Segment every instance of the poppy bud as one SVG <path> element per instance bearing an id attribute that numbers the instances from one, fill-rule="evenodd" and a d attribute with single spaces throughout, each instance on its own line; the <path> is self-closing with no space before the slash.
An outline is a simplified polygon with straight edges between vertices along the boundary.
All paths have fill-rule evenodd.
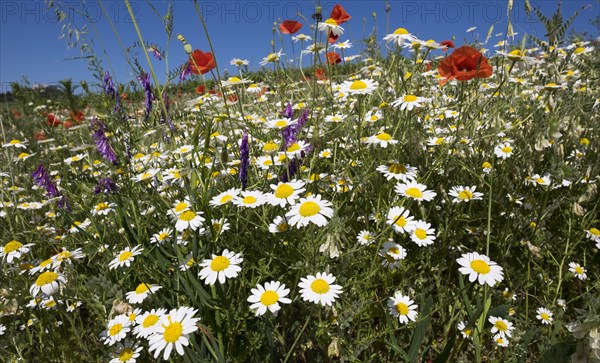
<path id="1" fill-rule="evenodd" d="M 188 43 L 187 42 L 184 46 L 184 49 L 187 54 L 191 54 L 193 53 L 193 49 L 191 45 Z"/>
<path id="2" fill-rule="evenodd" d="M 177 39 L 183 43 L 187 42 L 186 41 L 185 37 L 183 35 L 179 34 L 177 35 Z"/>

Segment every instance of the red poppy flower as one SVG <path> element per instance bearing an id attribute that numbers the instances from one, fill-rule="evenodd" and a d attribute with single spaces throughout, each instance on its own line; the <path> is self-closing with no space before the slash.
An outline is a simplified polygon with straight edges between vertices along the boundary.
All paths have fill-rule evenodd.
<path id="1" fill-rule="evenodd" d="M 85 118 L 85 117 L 82 111 L 79 110 L 75 112 L 71 111 L 70 114 L 70 116 L 72 120 L 78 122 L 76 123 L 81 123 Z"/>
<path id="2" fill-rule="evenodd" d="M 62 124 L 62 122 L 53 114 L 49 114 L 47 116 L 47 120 L 49 126 L 56 127 Z"/>
<path id="3" fill-rule="evenodd" d="M 325 79 L 325 70 L 322 68 L 316 68 L 315 71 L 315 75 L 318 80 L 322 80 Z"/>
<path id="4" fill-rule="evenodd" d="M 198 94 L 203 94 L 205 93 L 205 89 L 204 85 L 200 85 L 196 88 L 195 92 Z"/>
<path id="5" fill-rule="evenodd" d="M 339 36 L 334 34 L 334 33 L 330 31 L 329 34 L 328 39 L 329 43 L 333 43 L 332 44 L 336 42 L 339 37 Z"/>
<path id="6" fill-rule="evenodd" d="M 34 134 L 34 138 L 39 141 L 46 140 L 46 137 L 44 133 L 40 131 L 41 132 L 37 132 Z"/>
<path id="7" fill-rule="evenodd" d="M 475 49 L 469 46 L 462 46 L 454 50 L 452 54 L 441 61 L 438 68 L 439 75 L 446 78 L 440 82 L 441 86 L 451 79 L 456 79 L 460 81 L 467 81 L 476 78 L 489 78 L 492 74 L 492 67 L 482 53 Z"/>
<path id="8" fill-rule="evenodd" d="M 447 48 L 455 48 L 455 45 L 453 41 L 451 40 L 445 40 L 440 43 L 441 46 L 445 46 L 447 50 Z"/>
<path id="9" fill-rule="evenodd" d="M 15 118 L 20 118 L 22 116 L 21 112 L 20 112 L 17 110 L 13 108 L 13 109 L 10 110 L 10 111 Z"/>
<path id="10" fill-rule="evenodd" d="M 326 54 L 327 60 L 327 64 L 329 65 L 333 65 L 341 63 L 342 60 L 339 53 L 333 52 L 329 52 Z"/>
<path id="11" fill-rule="evenodd" d="M 216 64 L 212 53 L 208 52 L 203 52 L 199 50 L 195 50 L 190 56 L 189 63 L 193 74 L 204 74 L 209 72 L 216 67 Z"/>
<path id="12" fill-rule="evenodd" d="M 293 20 L 285 20 L 279 24 L 280 32 L 283 34 L 294 34 L 300 30 L 302 27 L 304 25 L 297 21 Z"/>
<path id="13" fill-rule="evenodd" d="M 345 10 L 341 5 L 337 4 L 338 5 L 335 5 L 331 13 L 330 18 L 334 19 L 337 23 L 339 25 L 340 25 L 349 20 L 352 18 Z"/>
<path id="14" fill-rule="evenodd" d="M 128 94 L 126 93 L 122 93 L 120 97 L 122 97 L 120 98 L 124 100 L 128 99 Z"/>
<path id="15" fill-rule="evenodd" d="M 67 127 L 67 129 L 72 127 L 73 125 L 73 123 L 69 120 L 67 120 L 63 125 L 66 129 Z"/>

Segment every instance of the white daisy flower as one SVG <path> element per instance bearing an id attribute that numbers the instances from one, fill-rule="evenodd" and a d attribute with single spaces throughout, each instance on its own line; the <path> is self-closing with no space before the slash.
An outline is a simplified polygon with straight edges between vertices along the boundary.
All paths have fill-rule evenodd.
<path id="1" fill-rule="evenodd" d="M 175 220 L 176 224 L 175 227 L 178 232 L 181 232 L 188 229 L 194 231 L 199 230 L 200 233 L 204 231 L 204 228 L 200 228 L 205 220 L 201 215 L 202 213 L 201 211 L 197 212 L 191 210 L 187 210 L 176 216 Z"/>
<path id="2" fill-rule="evenodd" d="M 381 165 L 376 168 L 376 170 L 383 174 L 386 179 L 389 180 L 395 179 L 404 182 L 415 181 L 417 174 L 417 169 L 409 165 L 400 163 L 394 161 L 388 165 Z"/>
<path id="3" fill-rule="evenodd" d="M 226 249 L 219 255 L 215 255 L 213 254 L 211 259 L 206 259 L 199 265 L 204 268 L 199 272 L 199 277 L 204 280 L 208 284 L 213 286 L 218 279 L 220 284 L 224 284 L 227 278 L 235 278 L 241 270 L 240 264 L 243 260 L 239 253 L 231 252 Z"/>
<path id="4" fill-rule="evenodd" d="M 416 96 L 411 94 L 407 94 L 393 101 L 391 104 L 394 108 L 400 106 L 400 111 L 406 110 L 411 111 L 415 108 L 422 107 L 422 103 L 426 102 L 428 100 L 425 98 Z"/>
<path id="5" fill-rule="evenodd" d="M 132 304 L 142 303 L 150 294 L 154 294 L 157 291 L 163 287 L 159 285 L 142 283 L 137 286 L 135 290 L 126 293 L 126 298 L 129 303 Z"/>
<path id="6" fill-rule="evenodd" d="M 273 221 L 273 222 L 269 224 L 269 232 L 273 234 L 281 233 L 287 231 L 290 227 L 287 221 L 288 220 L 281 216 L 277 216 Z"/>
<path id="7" fill-rule="evenodd" d="M 490 260 L 488 256 L 480 254 L 476 252 L 463 254 L 457 261 L 462 267 L 458 268 L 462 274 L 469 275 L 469 281 L 472 282 L 476 280 L 482 285 L 486 283 L 490 286 L 494 286 L 497 282 L 501 282 L 503 279 L 503 269 L 495 262 Z"/>
<path id="8" fill-rule="evenodd" d="M 541 321 L 542 324 L 547 325 L 551 324 L 553 320 L 552 315 L 553 317 L 553 313 L 548 309 L 543 307 L 541 307 L 537 309 L 536 314 L 537 312 L 536 318 Z"/>
<path id="9" fill-rule="evenodd" d="M 292 300 L 284 297 L 289 294 L 290 290 L 285 288 L 285 285 L 277 281 L 266 282 L 264 286 L 257 284 L 256 288 L 251 289 L 252 295 L 246 300 L 252 304 L 250 308 L 254 310 L 256 315 L 262 315 L 266 313 L 267 309 L 273 313 L 276 313 L 280 308 L 279 303 L 289 304 Z"/>
<path id="10" fill-rule="evenodd" d="M 168 360 L 174 347 L 179 355 L 184 356 L 184 351 L 183 347 L 189 345 L 189 334 L 198 329 L 196 322 L 201 319 L 192 317 L 197 313 L 196 309 L 185 307 L 171 310 L 168 314 L 161 317 L 153 334 L 148 337 L 149 347 L 149 351 L 154 353 L 155 360 L 161 353 L 164 349 L 163 359 Z"/>
<path id="11" fill-rule="evenodd" d="M 412 231 L 414 227 L 414 217 L 410 216 L 410 212 L 406 209 L 402 207 L 392 207 L 388 213 L 387 218 L 387 224 L 391 225 L 396 233 L 406 233 Z"/>
<path id="12" fill-rule="evenodd" d="M 481 200 L 484 193 L 477 192 L 475 191 L 476 187 L 474 186 L 455 186 L 450 189 L 449 195 L 455 198 L 452 201 L 453 203 L 468 202 L 472 200 Z"/>
<path id="13" fill-rule="evenodd" d="M 491 334 L 496 334 L 496 333 L 504 338 L 510 338 L 512 333 L 513 328 L 513 324 L 507 320 L 499 317 L 490 316 L 487 321 L 493 325 L 491 329 Z"/>
<path id="14" fill-rule="evenodd" d="M 287 182 L 280 182 L 276 185 L 271 183 L 270 187 L 274 192 L 268 196 L 268 203 L 274 206 L 278 206 L 283 207 L 287 204 L 293 205 L 299 197 L 299 194 L 305 191 L 304 182 L 299 180 L 294 180 Z"/>
<path id="15" fill-rule="evenodd" d="M 268 201 L 268 195 L 259 191 L 242 191 L 240 196 L 234 198 L 233 203 L 239 207 L 255 208 L 264 204 Z"/>
<path id="16" fill-rule="evenodd" d="M 412 231 L 410 233 L 411 240 L 421 247 L 426 246 L 433 244 L 436 238 L 435 233 L 435 229 L 431 228 L 431 224 L 424 221 L 419 220 L 414 223 Z"/>
<path id="17" fill-rule="evenodd" d="M 388 34 L 382 39 L 388 43 L 393 42 L 397 44 L 398 46 L 402 47 L 406 43 L 411 43 L 417 40 L 415 36 L 411 34 L 404 28 L 397 28 L 392 34 Z"/>
<path id="18" fill-rule="evenodd" d="M 107 215 L 111 212 L 113 212 L 116 205 L 115 203 L 110 203 L 102 202 L 98 204 L 97 204 L 91 212 L 93 216 L 100 215 Z"/>
<path id="19" fill-rule="evenodd" d="M 347 94 L 369 94 L 373 93 L 378 86 L 378 82 L 368 79 L 358 79 L 360 80 L 348 81 L 344 81 L 340 87 L 340 92 Z"/>
<path id="20" fill-rule="evenodd" d="M 595 242 L 600 242 L 600 231 L 598 228 L 592 227 L 586 231 L 586 237 Z"/>
<path id="21" fill-rule="evenodd" d="M 337 297 L 343 292 L 341 286 L 333 284 L 336 278 L 332 274 L 322 273 L 317 273 L 316 276 L 310 275 L 302 278 L 299 284 L 301 296 L 303 300 L 318 304 L 331 306 Z"/>
<path id="22" fill-rule="evenodd" d="M 411 321 L 415 321 L 417 317 L 418 313 L 416 310 L 419 307 L 409 297 L 402 294 L 401 292 L 397 291 L 394 296 L 389 298 L 388 302 L 388 306 L 390 314 L 394 317 L 398 317 L 400 324 L 405 324 Z"/>
<path id="23" fill-rule="evenodd" d="M 157 325 L 162 316 L 163 316 L 167 313 L 167 309 L 162 308 L 158 309 L 152 309 L 152 310 L 136 316 L 135 321 L 136 325 L 132 333 L 138 338 L 146 338 L 152 334 L 158 326 Z"/>
<path id="24" fill-rule="evenodd" d="M 331 18 L 329 18 L 323 22 L 319 22 L 318 25 L 318 30 L 326 33 L 327 34 L 332 33 L 337 36 L 338 36 L 344 33 L 344 28 L 339 25 L 338 25 L 337 21 Z"/>
<path id="25" fill-rule="evenodd" d="M 472 339 L 473 329 L 469 327 L 468 326 L 464 321 L 460 321 L 457 326 L 457 328 L 461 333 L 462 337 L 468 339 Z"/>
<path id="26" fill-rule="evenodd" d="M 232 188 L 213 197 L 209 203 L 209 205 L 214 206 L 218 206 L 226 204 L 233 201 L 239 194 L 241 190 L 242 189 Z"/>
<path id="27" fill-rule="evenodd" d="M 394 189 L 398 194 L 415 200 L 422 201 L 430 201 L 437 195 L 435 192 L 428 190 L 426 185 L 418 183 L 414 181 L 408 181 L 410 182 L 396 184 Z"/>
<path id="28" fill-rule="evenodd" d="M 512 145 L 509 143 L 505 143 L 498 145 L 494 150 L 495 155 L 499 158 L 504 159 L 506 159 L 510 157 L 514 153 L 514 149 Z"/>
<path id="29" fill-rule="evenodd" d="M 47 296 L 49 296 L 53 294 L 59 290 L 60 286 L 65 284 L 66 280 L 65 276 L 57 272 L 51 271 L 47 271 L 40 274 L 33 285 L 30 288 L 30 294 L 35 297 L 41 292 Z"/>
<path id="30" fill-rule="evenodd" d="M 127 247 L 123 250 L 119 252 L 115 258 L 109 263 L 109 269 L 114 269 L 118 267 L 129 267 L 131 263 L 134 259 L 134 257 L 142 253 L 143 249 L 141 246 L 136 246 L 132 249 L 129 247 Z"/>
<path id="31" fill-rule="evenodd" d="M 362 230 L 357 236 L 357 242 L 361 245 L 369 245 L 373 243 L 375 237 L 372 232 L 371 232 L 367 230 Z"/>
<path id="32" fill-rule="evenodd" d="M 124 339 L 130 330 L 130 322 L 129 318 L 125 315 L 118 315 L 113 319 L 108 322 L 107 326 L 107 330 L 103 332 L 104 344 L 108 345 L 112 345 Z"/>
<path id="33" fill-rule="evenodd" d="M 301 198 L 298 203 L 294 204 L 291 209 L 286 215 L 290 226 L 295 226 L 298 228 L 306 226 L 310 223 L 313 223 L 320 227 L 324 226 L 328 223 L 327 219 L 332 217 L 334 212 L 332 208 L 332 203 L 324 199 L 323 200 L 319 194 L 315 196 L 310 196 L 306 198 Z"/>
<path id="34" fill-rule="evenodd" d="M 367 137 L 364 141 L 366 143 L 372 145 L 378 145 L 383 148 L 387 148 L 388 145 L 393 145 L 398 143 L 398 140 L 393 139 L 393 137 L 389 134 L 383 131 L 381 131 L 375 135 Z"/>
<path id="35" fill-rule="evenodd" d="M 587 279 L 586 271 L 584 267 L 583 267 L 579 264 L 574 262 L 570 262 L 569 265 L 569 271 L 572 273 L 581 280 L 583 281 Z"/>
<path id="36" fill-rule="evenodd" d="M 13 259 L 19 259 L 23 255 L 29 252 L 29 247 L 33 245 L 32 243 L 28 244 L 23 244 L 15 240 L 12 240 L 4 245 L 0 250 L 0 256 L 4 261 L 4 258 L 8 264 L 12 263 Z"/>
<path id="37" fill-rule="evenodd" d="M 109 361 L 109 363 L 136 363 L 136 359 L 139 358 L 141 352 L 143 348 L 138 342 L 126 341 L 123 343 L 117 343 L 116 350 L 114 354 L 114 358 Z"/>
<path id="38" fill-rule="evenodd" d="M 495 334 L 493 338 L 495 343 L 499 346 L 502 347 L 506 347 L 509 345 L 509 341 L 506 337 L 501 334 Z"/>
<path id="39" fill-rule="evenodd" d="M 152 243 L 163 244 L 165 240 L 169 239 L 172 235 L 173 229 L 169 228 L 165 228 L 153 235 L 150 241 Z"/>

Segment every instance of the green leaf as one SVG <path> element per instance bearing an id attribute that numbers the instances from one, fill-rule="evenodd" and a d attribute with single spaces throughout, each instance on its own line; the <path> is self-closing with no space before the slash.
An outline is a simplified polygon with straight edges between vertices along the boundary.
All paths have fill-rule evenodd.
<path id="1" fill-rule="evenodd" d="M 549 348 L 537 361 L 537 363 L 546 363 L 563 362 L 567 362 L 576 349 L 576 341 L 564 341 L 556 344 Z"/>
<path id="2" fill-rule="evenodd" d="M 425 338 L 427 330 L 430 324 L 431 316 L 430 314 L 433 303 L 433 300 L 430 294 L 425 303 L 421 312 L 421 315 L 426 317 L 419 321 L 414 332 L 408 354 L 409 362 L 417 362 L 417 359 L 420 347 Z"/>

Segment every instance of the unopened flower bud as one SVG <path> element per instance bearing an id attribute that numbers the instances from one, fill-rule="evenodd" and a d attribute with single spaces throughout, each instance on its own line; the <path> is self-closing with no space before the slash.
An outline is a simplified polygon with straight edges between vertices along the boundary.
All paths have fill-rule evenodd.
<path id="1" fill-rule="evenodd" d="M 187 54 L 191 54 L 193 53 L 193 49 L 191 45 L 188 43 L 187 42 L 184 46 L 184 49 Z"/>

